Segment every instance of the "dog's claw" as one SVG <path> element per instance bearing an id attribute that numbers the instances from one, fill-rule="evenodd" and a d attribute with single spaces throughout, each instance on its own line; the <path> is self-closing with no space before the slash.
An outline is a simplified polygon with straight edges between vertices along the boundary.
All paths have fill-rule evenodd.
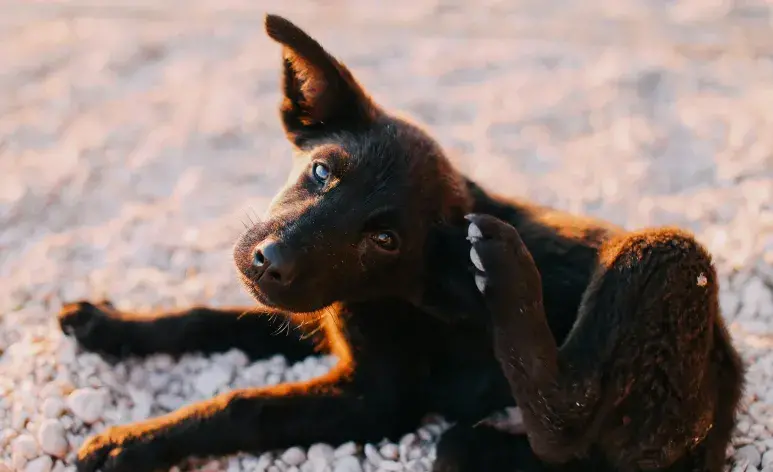
<path id="1" fill-rule="evenodd" d="M 477 287 L 481 293 L 484 293 L 486 282 L 486 277 L 482 275 L 476 274 L 475 277 L 475 282 Z"/>
<path id="2" fill-rule="evenodd" d="M 476 268 L 477 269 L 482 272 L 485 272 L 482 262 L 479 255 L 474 247 L 473 246 L 470 250 L 470 258 L 473 264 Z"/>
<path id="3" fill-rule="evenodd" d="M 468 229 L 468 233 L 467 238 L 472 244 L 479 240 L 483 237 L 482 233 L 479 227 L 475 223 L 470 223 Z"/>

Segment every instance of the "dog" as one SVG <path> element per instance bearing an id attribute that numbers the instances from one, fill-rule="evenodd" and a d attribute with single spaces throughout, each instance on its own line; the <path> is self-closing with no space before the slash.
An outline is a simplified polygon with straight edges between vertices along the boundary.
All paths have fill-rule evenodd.
<path id="1" fill-rule="evenodd" d="M 281 121 L 296 154 L 290 178 L 270 205 L 265 220 L 247 229 L 232 251 L 240 280 L 258 303 L 256 308 L 217 309 L 202 307 L 144 317 L 118 311 L 108 302 L 65 303 L 59 315 L 60 324 L 84 349 L 116 357 L 242 350 L 253 360 L 280 353 L 293 362 L 324 351 L 340 359 L 331 372 L 309 381 L 233 391 L 144 422 L 112 427 L 86 440 L 77 454 L 77 471 L 140 472 L 167 468 L 191 456 L 215 456 L 348 441 L 373 442 L 414 431 L 426 413 L 439 413 L 453 424 L 438 443 L 434 472 L 525 471 L 722 471 L 743 385 L 744 369 L 719 312 L 717 276 L 710 256 L 691 234 L 673 227 L 630 232 L 600 221 L 493 194 L 455 170 L 439 145 L 422 128 L 379 107 L 343 64 L 300 28 L 280 16 L 266 15 L 265 30 L 282 47 Z M 278 326 L 289 321 L 295 336 L 275 336 Z"/>

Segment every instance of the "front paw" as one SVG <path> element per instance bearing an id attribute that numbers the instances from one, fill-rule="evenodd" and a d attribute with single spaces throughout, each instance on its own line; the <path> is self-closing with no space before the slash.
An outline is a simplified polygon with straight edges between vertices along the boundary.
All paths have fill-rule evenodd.
<path id="1" fill-rule="evenodd" d="M 101 302 L 96 304 L 86 301 L 77 302 L 64 304 L 58 315 L 58 321 L 63 332 L 68 335 L 73 336 L 82 347 L 90 351 L 112 354 L 121 354 L 115 350 L 121 346 L 115 342 L 115 336 L 120 330 L 117 324 L 117 313 L 110 302 Z"/>
<path id="2" fill-rule="evenodd" d="M 490 215 L 472 214 L 465 217 L 470 223 L 468 230 L 468 239 L 471 244 L 470 259 L 475 269 L 475 283 L 478 288 L 490 302 L 495 301 L 503 303 L 522 303 L 531 299 L 541 299 L 541 280 L 531 255 L 514 227 Z"/>
<path id="3" fill-rule="evenodd" d="M 149 435 L 142 435 L 130 425 L 110 428 L 99 434 L 88 438 L 78 451 L 76 462 L 76 468 L 78 472 L 94 472 L 98 470 L 104 472 L 150 472 L 164 468 L 167 464 L 162 463 L 157 454 L 156 440 Z"/>

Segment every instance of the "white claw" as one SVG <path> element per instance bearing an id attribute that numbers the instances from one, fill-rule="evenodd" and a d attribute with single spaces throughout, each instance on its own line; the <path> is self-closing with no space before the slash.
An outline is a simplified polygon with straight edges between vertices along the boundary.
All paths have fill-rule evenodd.
<path id="1" fill-rule="evenodd" d="M 473 246 L 470 250 L 470 258 L 475 267 L 479 270 L 483 272 L 485 272 L 482 262 L 475 248 Z"/>
<path id="2" fill-rule="evenodd" d="M 468 228 L 468 232 L 467 239 L 471 242 L 475 242 L 483 237 L 482 233 L 479 227 L 471 222 Z"/>
<path id="3" fill-rule="evenodd" d="M 484 293 L 484 291 L 486 283 L 486 277 L 482 275 L 476 274 L 475 277 L 475 282 L 477 287 L 481 293 Z"/>

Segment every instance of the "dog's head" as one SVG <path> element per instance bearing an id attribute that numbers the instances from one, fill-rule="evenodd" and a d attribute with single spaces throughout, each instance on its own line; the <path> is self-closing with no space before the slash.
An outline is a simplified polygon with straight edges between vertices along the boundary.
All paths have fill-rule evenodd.
<path id="1" fill-rule="evenodd" d="M 465 179 L 454 169 L 437 143 L 418 127 L 383 111 L 366 93 L 346 67 L 298 27 L 283 18 L 271 15 L 266 18 L 267 35 L 282 45 L 283 66 L 281 116 L 287 137 L 297 151 L 289 181 L 271 203 L 266 219 L 243 233 L 233 253 L 244 284 L 260 303 L 289 312 L 313 312 L 338 301 L 354 302 L 384 297 L 404 299 L 439 312 L 451 314 L 463 292 L 474 297 L 473 277 L 452 277 L 466 268 L 463 215 L 470 210 L 471 200 Z"/>

